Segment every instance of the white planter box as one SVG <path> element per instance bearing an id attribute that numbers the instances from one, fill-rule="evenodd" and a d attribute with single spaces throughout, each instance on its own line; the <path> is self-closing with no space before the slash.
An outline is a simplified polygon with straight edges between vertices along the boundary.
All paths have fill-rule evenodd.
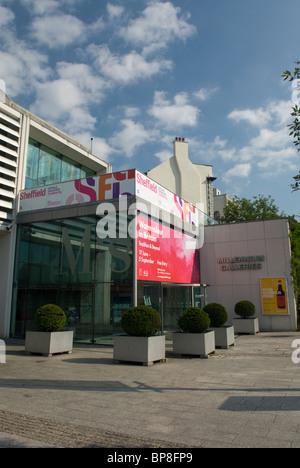
<path id="1" fill-rule="evenodd" d="M 224 327 L 213 328 L 209 329 L 214 331 L 215 333 L 215 344 L 216 348 L 228 349 L 229 347 L 233 346 L 235 342 L 235 338 L 234 335 L 235 331 L 234 326 L 222 326 Z"/>
<path id="2" fill-rule="evenodd" d="M 114 336 L 114 346 L 113 357 L 115 361 L 120 362 L 124 361 L 127 362 L 137 362 L 149 366 L 156 362 L 161 361 L 165 362 L 165 336 L 161 335 L 149 337 L 138 337 L 126 335 Z"/>
<path id="3" fill-rule="evenodd" d="M 202 333 L 182 333 L 178 332 L 173 334 L 173 353 L 181 355 L 193 355 L 205 358 L 210 354 L 215 352 L 215 334 L 213 330 Z"/>
<path id="4" fill-rule="evenodd" d="M 234 329 L 236 334 L 249 334 L 254 335 L 259 332 L 259 323 L 258 318 L 249 318 L 245 319 L 241 318 L 236 318 L 238 319 L 233 319 L 233 323 Z"/>
<path id="5" fill-rule="evenodd" d="M 52 356 L 53 354 L 64 353 L 71 353 L 73 346 L 73 331 L 44 332 L 38 331 L 26 331 L 25 352 L 32 353 L 41 354 L 45 356 Z"/>

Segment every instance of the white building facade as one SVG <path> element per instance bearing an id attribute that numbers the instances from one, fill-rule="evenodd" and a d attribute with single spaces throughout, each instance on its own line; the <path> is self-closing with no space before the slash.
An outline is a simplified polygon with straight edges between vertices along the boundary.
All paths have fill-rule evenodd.
<path id="1" fill-rule="evenodd" d="M 208 285 L 207 290 L 208 302 L 215 302 L 223 304 L 226 308 L 229 316 L 229 322 L 232 323 L 233 318 L 238 318 L 233 311 L 237 302 L 246 300 L 254 303 L 261 330 L 275 331 L 282 330 L 297 330 L 297 313 L 291 268 L 291 248 L 289 234 L 289 224 L 287 219 L 270 220 L 216 225 L 205 227 L 205 235 L 204 244 L 200 252 L 201 278 Z M 279 292 L 283 289 L 284 304 L 277 303 Z"/>
<path id="2" fill-rule="evenodd" d="M 2 267 L 0 275 L 0 337 L 7 337 L 9 334 L 16 238 L 16 201 L 18 193 L 23 189 L 33 187 L 42 187 L 50 183 L 59 182 L 106 173 L 111 171 L 110 165 L 95 156 L 84 146 L 59 130 L 16 104 L 6 96 L 3 81 L 0 91 L 0 229 L 0 260 Z"/>

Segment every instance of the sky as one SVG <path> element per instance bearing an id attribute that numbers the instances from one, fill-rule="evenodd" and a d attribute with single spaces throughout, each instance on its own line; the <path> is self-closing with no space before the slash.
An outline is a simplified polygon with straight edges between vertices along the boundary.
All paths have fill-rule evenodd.
<path id="1" fill-rule="evenodd" d="M 299 0 L 92 0 L 0 0 L 0 78 L 6 82 L 6 93 L 10 99 L 69 134 L 93 150 L 95 155 L 111 164 L 114 171 L 134 168 L 146 172 L 172 156 L 174 137 L 184 137 L 189 144 L 189 156 L 192 163 L 212 165 L 216 188 L 231 196 L 251 198 L 257 195 L 271 196 L 284 215 L 300 215 L 300 192 L 292 192 L 290 185 L 300 169 L 300 155 L 294 147 L 287 125 L 292 122 L 292 84 L 282 80 L 283 71 L 294 69 L 296 60 L 300 59 L 300 4 Z"/>

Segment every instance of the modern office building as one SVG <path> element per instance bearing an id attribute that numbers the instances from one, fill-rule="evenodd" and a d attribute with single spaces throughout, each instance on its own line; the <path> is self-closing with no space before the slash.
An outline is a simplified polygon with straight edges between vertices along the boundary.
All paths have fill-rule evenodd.
<path id="1" fill-rule="evenodd" d="M 0 104 L 0 152 L 1 172 L 0 201 L 1 210 L 0 231 L 0 257 L 2 264 L 0 305 L 0 338 L 15 337 L 23 338 L 26 331 L 34 326 L 34 315 L 37 308 L 46 303 L 56 303 L 66 311 L 67 327 L 73 329 L 76 342 L 113 344 L 113 336 L 122 332 L 120 322 L 123 311 L 132 305 L 145 304 L 155 307 L 161 313 L 164 332 L 176 330 L 178 318 L 189 305 L 203 306 L 207 302 L 217 301 L 225 305 L 232 321 L 234 305 L 237 300 L 250 300 L 255 303 L 261 327 L 267 329 L 295 329 L 297 321 L 293 285 L 290 269 L 291 255 L 287 220 L 227 225 L 217 225 L 211 217 L 208 199 L 212 193 L 207 178 L 214 179 L 211 172 L 205 175 L 204 188 L 200 199 L 205 209 L 199 209 L 199 195 L 194 205 L 180 178 L 180 166 L 176 170 L 174 190 L 135 169 L 113 172 L 108 164 L 92 155 L 90 151 L 66 135 L 12 102 L 2 93 Z M 175 139 L 175 153 L 186 157 L 186 142 Z"/>
<path id="2" fill-rule="evenodd" d="M 111 168 L 109 164 L 92 155 L 89 150 L 65 134 L 16 104 L 6 96 L 4 85 L 1 81 L 0 92 L 0 244 L 0 259 L 2 267 L 0 281 L 0 336 L 8 336 L 10 327 L 11 307 L 13 288 L 13 274 L 16 246 L 17 227 L 16 222 L 16 202 L 18 194 L 22 189 L 35 187 L 42 191 L 43 186 L 53 183 L 82 178 L 110 172 Z"/>

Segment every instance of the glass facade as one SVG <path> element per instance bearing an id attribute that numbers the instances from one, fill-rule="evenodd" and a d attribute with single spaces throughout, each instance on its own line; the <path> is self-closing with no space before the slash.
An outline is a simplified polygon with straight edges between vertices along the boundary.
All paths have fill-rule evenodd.
<path id="1" fill-rule="evenodd" d="M 26 330 L 34 329 L 34 317 L 36 309 L 40 306 L 49 303 L 59 304 L 66 312 L 68 328 L 74 330 L 75 342 L 110 343 L 114 334 L 121 333 L 120 321 L 122 312 L 133 304 L 133 239 L 100 239 L 96 233 L 96 227 L 99 217 L 92 216 L 45 222 L 20 225 L 18 231 L 14 285 L 13 310 L 11 329 L 11 337 L 24 337 Z"/>
<path id="2" fill-rule="evenodd" d="M 195 306 L 203 308 L 206 303 L 205 288 L 199 285 L 174 284 L 166 283 L 138 281 L 137 292 L 138 290 L 138 305 L 146 304 L 158 310 L 162 318 L 162 328 L 165 333 L 178 331 L 178 319 L 188 307 Z"/>
<path id="3" fill-rule="evenodd" d="M 25 185 L 25 189 L 67 181 L 89 177 L 95 175 L 95 172 L 56 152 L 32 139 L 29 139 L 27 161 Z"/>

